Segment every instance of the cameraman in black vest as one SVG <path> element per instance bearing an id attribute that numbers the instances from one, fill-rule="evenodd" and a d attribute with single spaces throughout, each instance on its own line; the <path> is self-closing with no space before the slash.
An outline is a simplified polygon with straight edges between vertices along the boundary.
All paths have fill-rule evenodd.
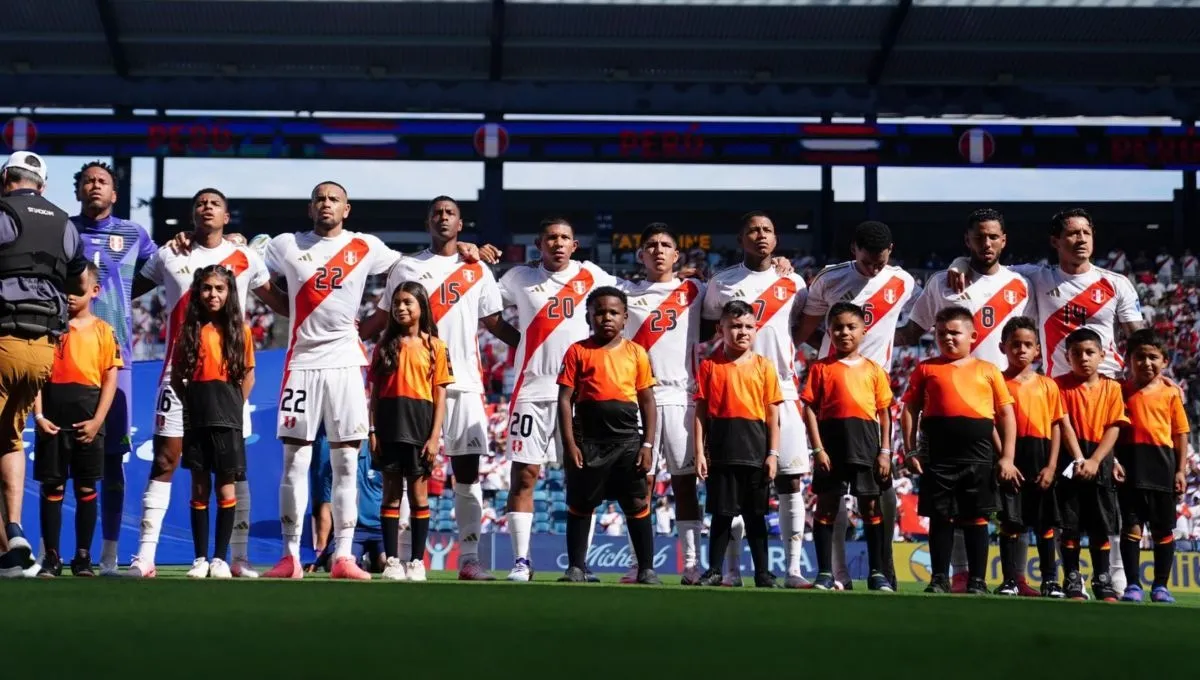
<path id="1" fill-rule="evenodd" d="M 87 265 L 79 235 L 68 219 L 68 213 L 42 197 L 47 177 L 46 162 L 37 154 L 21 151 L 12 154 L 0 170 L 0 415 L 0 479 L 3 483 L 4 542 L 0 559 L 0 577 L 18 577 L 34 563 L 31 547 L 20 526 L 26 462 L 22 433 L 37 394 L 50 375 L 57 339 L 67 328 L 66 282 L 78 276 Z"/>

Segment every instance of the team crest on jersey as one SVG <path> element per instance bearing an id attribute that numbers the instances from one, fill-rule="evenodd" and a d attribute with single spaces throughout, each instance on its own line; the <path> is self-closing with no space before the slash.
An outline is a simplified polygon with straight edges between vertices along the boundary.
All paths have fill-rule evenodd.
<path id="1" fill-rule="evenodd" d="M 776 298 L 780 300 L 786 300 L 788 296 L 788 290 L 783 286 L 775 286 L 774 290 Z"/>
<path id="2" fill-rule="evenodd" d="M 1015 291 L 1010 290 L 1006 290 L 1003 295 L 1004 300 L 1011 305 L 1016 304 L 1017 300 L 1017 295 Z"/>
<path id="3" fill-rule="evenodd" d="M 1099 304 L 1104 302 L 1105 296 L 1103 290 L 1097 289 L 1093 291 L 1091 297 L 1094 302 Z"/>
<path id="4" fill-rule="evenodd" d="M 889 305 L 895 303 L 896 297 L 894 290 L 890 289 L 884 290 L 884 299 Z"/>
<path id="5" fill-rule="evenodd" d="M 473 271 L 468 269 L 463 271 L 464 279 L 469 283 L 473 283 L 475 275 Z"/>
<path id="6" fill-rule="evenodd" d="M 123 249 L 124 243 L 123 236 L 114 234 L 108 236 L 108 246 L 111 251 L 119 251 Z"/>
<path id="7" fill-rule="evenodd" d="M 574 292 L 581 295 L 586 291 L 586 287 L 584 282 L 580 281 L 575 281 L 572 285 Z"/>
<path id="8" fill-rule="evenodd" d="M 679 305 L 683 306 L 687 305 L 687 293 L 683 291 L 677 293 L 677 300 Z"/>
<path id="9" fill-rule="evenodd" d="M 353 265 L 357 263 L 358 259 L 358 254 L 352 251 L 349 251 L 344 254 L 344 260 L 345 264 L 349 265 Z"/>

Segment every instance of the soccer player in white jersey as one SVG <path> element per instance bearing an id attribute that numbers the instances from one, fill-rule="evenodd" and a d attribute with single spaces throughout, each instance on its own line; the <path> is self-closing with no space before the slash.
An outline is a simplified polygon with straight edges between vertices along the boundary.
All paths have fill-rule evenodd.
<path id="1" fill-rule="evenodd" d="M 816 337 L 821 335 L 819 357 L 824 358 L 833 355 L 830 339 L 823 331 L 827 328 L 826 317 L 830 308 L 838 302 L 849 302 L 863 308 L 866 330 L 860 348 L 860 353 L 890 373 L 894 338 L 899 317 L 915 290 L 915 280 L 905 270 L 889 264 L 893 243 L 890 227 L 879 221 L 866 221 L 856 227 L 851 244 L 852 260 L 826 267 L 812 279 L 800 324 L 796 327 L 795 340 L 817 347 Z M 883 572 L 895 590 L 896 584 L 891 542 L 896 520 L 896 492 L 888 479 L 881 487 L 880 505 L 885 539 L 882 554 Z M 833 559 L 835 582 L 843 588 L 852 588 L 845 557 L 845 544 L 848 522 L 846 506 L 842 503 L 835 521 Z"/>
<path id="2" fill-rule="evenodd" d="M 387 325 L 393 291 L 404 281 L 416 281 L 425 286 L 439 337 L 447 344 L 451 364 L 455 369 L 455 382 L 448 387 L 443 435 L 445 453 L 450 459 L 454 476 L 455 516 L 459 532 L 459 580 L 493 580 L 492 576 L 478 561 L 478 546 L 483 508 L 479 471 L 480 457 L 487 451 L 488 435 L 477 331 L 481 325 L 508 345 L 517 347 L 521 333 L 502 320 L 503 305 L 495 278 L 489 268 L 478 262 L 468 262 L 460 255 L 458 238 L 463 226 L 459 204 L 448 196 L 438 196 L 429 205 L 426 225 L 431 238 L 431 247 L 413 256 L 405 257 L 392 268 L 376 314 L 361 326 L 362 336 L 370 337 Z"/>
<path id="3" fill-rule="evenodd" d="M 1048 266 L 1032 264 L 1016 265 L 1009 268 L 1026 278 L 1030 289 L 1029 315 L 1037 319 L 1046 375 L 1055 378 L 1071 372 L 1064 339 L 1073 331 L 1080 328 L 1089 328 L 1100 336 L 1106 354 L 1098 372 L 1120 381 L 1125 366 L 1115 343 L 1115 329 L 1119 326 L 1126 335 L 1145 325 L 1137 292 L 1125 276 L 1096 266 L 1090 261 L 1094 251 L 1094 224 L 1089 213 L 1080 207 L 1061 211 L 1051 218 L 1050 245 L 1058 255 L 1058 265 Z M 960 257 L 951 265 L 947 280 L 952 290 L 962 290 L 970 270 L 969 260 Z M 1114 588 L 1119 592 L 1124 590 L 1126 582 L 1119 551 L 1113 551 L 1110 568 Z M 1119 537 L 1111 536 L 1110 543 L 1119 544 Z"/>
<path id="4" fill-rule="evenodd" d="M 807 291 L 803 279 L 794 273 L 781 276 L 774 267 L 772 258 L 777 242 L 775 226 L 766 214 L 756 211 L 742 216 L 740 229 L 743 263 L 718 272 L 709 282 L 703 300 L 701 338 L 712 338 L 723 307 L 730 300 L 740 300 L 752 305 L 759 329 L 752 349 L 774 362 L 778 371 L 785 403 L 780 406 L 781 446 L 775 485 L 779 501 L 779 528 L 785 547 L 787 566 L 785 587 L 800 588 L 808 585 L 801 575 L 805 509 L 802 478 L 811 468 L 807 431 L 802 416 L 795 371 L 796 348 L 793 339 L 793 329 L 804 307 Z M 725 566 L 725 584 L 740 585 L 741 519 L 735 522 Z M 714 570 L 720 565 L 709 565 Z"/>
<path id="5" fill-rule="evenodd" d="M 360 444 L 370 434 L 363 369 L 369 363 L 357 329 L 357 317 L 367 277 L 388 272 L 401 256 L 373 235 L 348 231 L 342 226 L 351 208 L 345 188 L 334 182 L 324 182 L 313 188 L 309 210 L 314 230 L 305 233 L 276 235 L 267 247 L 267 266 L 273 274 L 286 278 L 289 302 L 290 332 L 278 412 L 277 434 L 283 442 L 284 466 L 279 499 L 285 554 L 264 577 L 301 579 L 300 540 L 309 497 L 309 468 L 312 456 L 312 443 L 322 422 L 328 435 L 333 476 L 332 510 L 335 546 L 331 578 L 369 580 L 371 576 L 360 568 L 351 554 L 357 515 L 357 461 Z"/>
<path id="6" fill-rule="evenodd" d="M 286 312 L 281 294 L 273 288 L 263 258 L 246 246 L 233 244 L 225 238 L 224 229 L 229 220 L 228 204 L 224 194 L 215 189 L 205 188 L 196 193 L 193 199 L 193 230 L 187 252 L 179 252 L 171 245 L 162 246 L 147 262 L 135 282 L 134 293 L 136 297 L 160 285 L 164 287 L 169 313 L 166 332 L 166 356 L 170 357 L 187 309 L 194 272 L 206 266 L 217 264 L 225 266 L 235 275 L 240 303 L 244 310 L 250 289 L 274 309 Z M 170 384 L 170 360 L 164 362 L 155 404 L 154 461 L 143 498 L 139 550 L 124 575 L 135 578 L 150 578 L 156 575 L 155 559 L 158 541 L 169 502 L 173 475 L 180 463 L 184 430 L 182 407 Z M 231 570 L 234 576 L 254 578 L 258 574 L 251 568 L 248 556 L 250 497 L 249 485 L 243 473 L 235 481 L 236 505 Z M 244 436 L 251 435 L 248 402 L 244 418 Z"/>
<path id="7" fill-rule="evenodd" d="M 508 427 L 509 449 L 512 466 L 507 518 L 515 560 L 507 580 L 523 582 L 533 579 L 533 566 L 528 556 L 533 519 L 533 493 L 542 465 L 563 462 L 557 424 L 558 375 L 567 350 L 571 344 L 590 336 L 585 302 L 588 294 L 596 287 L 615 285 L 616 279 L 594 264 L 570 259 L 578 247 L 573 228 L 565 219 L 555 218 L 542 222 L 538 239 L 541 256 L 541 266 L 517 266 L 506 272 L 499 282 L 503 303 L 517 306 L 521 337 L 517 352 L 518 367 L 517 380 L 511 397 Z"/>

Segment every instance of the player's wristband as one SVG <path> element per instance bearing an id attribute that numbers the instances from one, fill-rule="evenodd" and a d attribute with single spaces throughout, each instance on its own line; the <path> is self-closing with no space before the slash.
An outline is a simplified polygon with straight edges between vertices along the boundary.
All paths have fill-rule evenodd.
<path id="1" fill-rule="evenodd" d="M 892 449 L 884 447 L 880 447 L 878 451 L 880 455 L 886 454 L 890 455 L 892 453 Z"/>
<path id="2" fill-rule="evenodd" d="M 34 417 L 35 422 L 37 422 L 45 419 L 44 414 L 40 413 L 36 413 Z"/>
<path id="3" fill-rule="evenodd" d="M 641 444 L 641 448 L 653 448 L 653 444 L 645 442 Z"/>
<path id="4" fill-rule="evenodd" d="M 778 457 L 779 455 L 778 451 L 776 450 L 769 450 L 767 455 L 769 456 L 767 457 Z"/>
<path id="5" fill-rule="evenodd" d="M 376 430 L 375 426 L 371 425 L 373 426 L 369 426 L 369 433 L 373 434 L 374 432 L 375 434 Z"/>
<path id="6" fill-rule="evenodd" d="M 815 456 L 816 455 L 821 453 L 825 451 L 823 447 L 816 447 L 811 450 L 811 454 Z"/>

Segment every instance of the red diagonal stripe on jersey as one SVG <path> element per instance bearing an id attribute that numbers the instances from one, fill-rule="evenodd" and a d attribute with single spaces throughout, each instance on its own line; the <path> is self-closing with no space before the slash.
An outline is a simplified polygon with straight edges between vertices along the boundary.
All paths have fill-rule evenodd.
<path id="1" fill-rule="evenodd" d="M 551 306 L 561 310 L 564 300 L 571 299 L 577 309 L 594 284 L 594 277 L 588 269 L 582 267 L 579 272 L 562 287 L 538 312 L 527 328 L 522 332 L 525 343 L 525 350 L 510 401 L 515 403 L 522 384 L 526 367 L 531 358 L 536 351 L 562 322 L 565 318 L 560 314 L 552 318 L 549 313 Z"/>
<path id="2" fill-rule="evenodd" d="M 483 276 L 482 264 L 477 263 L 463 265 L 449 275 L 430 297 L 431 312 L 435 323 L 439 323 L 450 310 Z"/>
<path id="3" fill-rule="evenodd" d="M 305 282 L 295 294 L 294 315 L 291 326 L 291 338 L 285 358 L 285 370 L 282 385 L 286 385 L 290 370 L 290 363 L 298 336 L 299 327 L 311 314 L 335 289 L 329 287 L 317 288 L 317 282 L 320 277 L 320 270 Z M 349 243 L 331 257 L 322 267 L 329 270 L 340 269 L 342 274 L 341 279 L 347 278 L 366 258 L 371 248 L 367 242 L 359 238 L 353 238 Z"/>
<path id="4" fill-rule="evenodd" d="M 887 281 L 861 305 L 871 322 L 866 325 L 866 332 L 870 331 L 877 321 L 891 312 L 903 297 L 905 290 L 905 283 L 902 278 L 893 276 Z M 831 341 L 826 357 L 833 355 L 833 346 Z"/>
<path id="5" fill-rule="evenodd" d="M 685 280 L 679 287 L 667 295 L 663 302 L 645 320 L 633 338 L 633 342 L 641 346 L 648 351 L 669 330 L 670 326 L 660 322 L 673 313 L 677 319 L 685 315 L 699 294 L 699 288 L 693 280 Z"/>
<path id="6" fill-rule="evenodd" d="M 1069 307 L 1080 307 L 1084 312 L 1085 321 L 1100 311 L 1116 295 L 1115 286 L 1105 278 L 1101 278 L 1069 301 L 1062 307 L 1054 312 L 1044 323 L 1044 330 L 1046 345 L 1044 352 L 1047 359 L 1047 375 L 1053 375 L 1054 365 L 1053 356 L 1060 343 L 1073 331 L 1081 326 L 1075 324 L 1073 313 L 1068 319 Z"/>
<path id="7" fill-rule="evenodd" d="M 185 319 L 191 292 L 190 288 L 183 291 L 181 296 L 168 318 L 166 356 L 160 376 L 160 380 L 165 374 L 168 366 L 173 360 L 173 353 L 178 333 Z M 231 271 L 235 279 L 248 269 L 249 265 L 248 258 L 241 250 L 236 250 L 217 264 L 227 268 Z M 228 292 L 232 295 L 237 295 L 237 290 Z"/>
<path id="8" fill-rule="evenodd" d="M 1023 280 L 1014 278 L 998 291 L 973 314 L 973 323 L 978 332 L 977 337 L 971 348 L 972 353 L 998 327 L 1027 296 L 1027 286 Z M 992 317 L 993 321 L 991 328 L 984 325 L 982 312 L 985 307 L 991 307 L 993 311 Z"/>
<path id="9" fill-rule="evenodd" d="M 796 294 L 797 288 L 796 282 L 787 277 L 781 277 L 764 291 L 752 304 L 758 318 L 756 327 L 760 329 Z"/>

